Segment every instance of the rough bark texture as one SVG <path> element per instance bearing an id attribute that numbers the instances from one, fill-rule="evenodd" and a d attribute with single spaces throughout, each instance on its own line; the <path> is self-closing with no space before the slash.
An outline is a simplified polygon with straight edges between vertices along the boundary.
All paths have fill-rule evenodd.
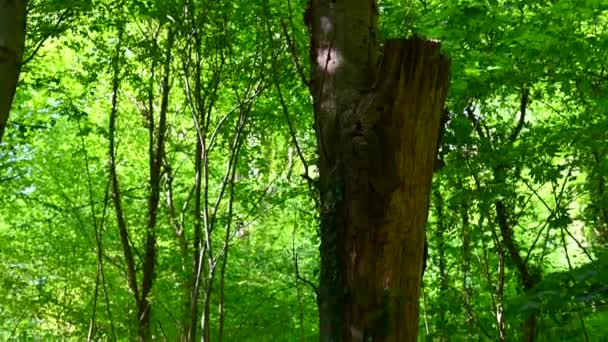
<path id="1" fill-rule="evenodd" d="M 2 141 L 12 103 L 14 97 L 19 76 L 24 47 L 25 35 L 27 0 L 0 0 L 0 142 Z"/>
<path id="2" fill-rule="evenodd" d="M 397 39 L 386 42 L 381 63 L 376 41 L 377 19 L 376 3 L 372 0 L 311 0 L 305 18 L 311 31 L 311 56 L 313 64 L 311 91 L 314 99 L 315 121 L 320 159 L 321 227 L 320 333 L 322 341 L 415 341 L 418 330 L 418 312 L 425 224 L 427 219 L 430 188 L 436 154 L 439 125 L 449 82 L 449 60 L 439 53 L 439 44 L 417 38 L 407 40 Z"/>

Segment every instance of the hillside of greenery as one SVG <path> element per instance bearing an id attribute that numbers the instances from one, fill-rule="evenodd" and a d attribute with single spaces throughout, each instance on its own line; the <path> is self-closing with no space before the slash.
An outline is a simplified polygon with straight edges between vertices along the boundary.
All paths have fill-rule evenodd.
<path id="1" fill-rule="evenodd" d="M 153 341 L 318 341 L 319 226 L 318 157 L 310 82 L 310 35 L 305 22 L 307 0 L 171 0 L 29 0 L 26 39 L 20 78 L 0 150 L 0 341 L 90 340 L 138 340 L 138 317 L 146 316 Z M 441 41 L 442 51 L 451 58 L 451 81 L 439 154 L 443 165 L 434 175 L 427 229 L 428 255 L 420 300 L 419 341 L 521 341 L 532 324 L 536 341 L 607 341 L 608 333 L 608 0 L 425 0 L 413 1 L 379 0 L 378 4 L 380 39 L 421 36 Z"/>

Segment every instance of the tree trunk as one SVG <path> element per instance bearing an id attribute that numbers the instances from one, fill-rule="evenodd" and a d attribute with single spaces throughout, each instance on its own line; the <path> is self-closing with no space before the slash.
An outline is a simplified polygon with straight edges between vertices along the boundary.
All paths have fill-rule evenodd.
<path id="1" fill-rule="evenodd" d="M 27 0 L 0 0 L 0 142 L 1 142 L 5 131 L 20 72 L 25 40 L 26 14 Z"/>
<path id="2" fill-rule="evenodd" d="M 389 40 L 385 45 L 382 60 L 379 64 L 376 39 L 377 25 L 377 8 L 374 0 L 311 0 L 305 18 L 311 31 L 311 56 L 313 64 L 311 90 L 314 101 L 315 121 L 319 152 L 321 215 L 320 335 L 322 341 L 415 341 L 418 330 L 418 312 L 425 224 L 427 219 L 430 188 L 436 154 L 439 125 L 449 82 L 449 60 L 439 53 L 439 44 L 418 38 Z"/>
<path id="3" fill-rule="evenodd" d="M 523 285 L 524 291 L 528 292 L 537 284 L 541 281 L 540 274 L 532 274 L 526 259 L 522 255 L 514 237 L 514 231 L 512 227 L 510 213 L 507 204 L 504 200 L 497 200 L 494 204 L 497 222 L 499 227 L 502 240 L 502 247 L 499 249 L 501 261 L 499 268 L 501 273 L 499 282 L 500 288 L 500 298 L 502 303 L 502 288 L 504 285 L 504 264 L 502 261 L 504 254 L 503 246 L 507 250 L 510 259 L 516 267 Z M 517 124 L 512 130 L 505 144 L 511 145 L 515 143 L 521 132 L 525 124 L 525 120 L 530 93 L 530 88 L 524 84 L 521 89 L 520 112 L 520 116 Z M 531 310 L 523 326 L 524 341 L 531 342 L 536 341 L 536 314 L 535 310 Z M 500 159 L 498 165 L 493 167 L 492 172 L 495 184 L 505 186 L 507 181 L 509 166 Z M 482 141 L 490 143 L 490 139 L 484 132 L 483 128 L 483 123 L 476 119 L 473 113 L 473 109 L 470 106 L 465 109 L 468 116 Z M 504 318 L 501 307 L 501 313 L 499 323 L 499 331 L 501 340 L 504 340 Z"/>
<path id="4" fill-rule="evenodd" d="M 598 148 L 592 148 L 593 166 L 591 174 L 588 181 L 590 191 L 594 200 L 592 206 L 592 210 L 595 235 L 600 246 L 608 247 L 608 208 L 606 196 L 606 177 L 604 172 L 602 172 L 602 161 L 605 157 L 605 154 Z"/>
<path id="5" fill-rule="evenodd" d="M 433 189 L 433 204 L 436 217 L 435 238 L 437 246 L 437 254 L 439 277 L 439 291 L 438 296 L 443 299 L 439 301 L 438 306 L 437 335 L 436 341 L 442 342 L 444 341 L 448 341 L 448 335 L 446 315 L 447 311 L 447 302 L 449 285 L 448 279 L 446 249 L 445 237 L 447 228 L 449 225 L 448 218 L 444 210 L 444 200 L 441 191 L 438 186 Z"/>
<path id="6" fill-rule="evenodd" d="M 466 305 L 467 317 L 467 331 L 470 336 L 473 328 L 474 320 L 471 305 L 472 293 L 470 269 L 471 252 L 472 246 L 471 241 L 470 222 L 468 210 L 469 210 L 469 205 L 468 200 L 463 203 L 461 210 L 462 224 L 462 278 L 464 294 L 464 300 Z"/>
<path id="7" fill-rule="evenodd" d="M 539 283 L 540 278 L 534 277 L 531 273 L 528 265 L 520 253 L 519 248 L 516 243 L 513 236 L 513 230 L 508 220 L 508 214 L 506 204 L 500 200 L 495 203 L 497 219 L 504 245 L 509 253 L 511 260 L 515 265 L 522 280 L 524 291 L 529 292 L 535 285 Z M 535 311 L 531 311 L 526 319 L 523 326 L 524 334 L 524 341 L 528 342 L 532 342 L 536 340 L 536 315 Z M 503 176 L 498 176 L 498 179 L 504 181 Z M 495 179 L 497 178 L 495 170 Z"/>

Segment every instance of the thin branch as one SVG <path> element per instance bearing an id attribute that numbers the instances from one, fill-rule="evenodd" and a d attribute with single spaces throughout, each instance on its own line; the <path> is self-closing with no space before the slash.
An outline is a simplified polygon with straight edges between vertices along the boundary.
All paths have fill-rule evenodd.
<path id="1" fill-rule="evenodd" d="M 222 181 L 219 192 L 214 205 L 212 209 L 210 225 L 210 229 L 214 224 L 220 204 L 223 198 L 225 190 L 228 184 L 230 174 L 230 170 L 236 165 L 237 155 L 240 148 L 241 143 L 242 135 L 252 104 L 249 104 L 249 106 L 241 110 L 239 121 L 236 127 L 236 132 L 233 141 L 232 146 L 232 152 L 230 158 L 226 167 L 226 172 Z M 209 230 L 209 234 L 211 233 Z"/>
<path id="2" fill-rule="evenodd" d="M 590 261 L 590 262 L 594 262 L 595 261 L 594 259 L 587 250 L 571 232 L 565 227 L 563 228 L 569 236 L 577 245 L 580 248 Z"/>
<path id="3" fill-rule="evenodd" d="M 516 140 L 522 129 L 525 123 L 525 119 L 527 107 L 529 99 L 529 94 L 530 92 L 528 87 L 524 86 L 522 90 L 521 96 L 520 109 L 520 115 L 519 120 L 509 137 L 509 140 L 512 144 Z"/>
<path id="4" fill-rule="evenodd" d="M 484 140 L 486 139 L 486 135 L 483 131 L 481 122 L 476 118 L 474 112 L 475 108 L 471 105 L 470 105 L 465 108 L 465 110 L 467 115 L 466 116 L 472 123 L 474 128 L 478 134 L 480 138 Z"/>
<path id="5" fill-rule="evenodd" d="M 180 218 L 178 219 L 176 211 L 174 202 L 173 187 L 173 179 L 175 175 L 171 175 L 171 170 L 169 166 L 167 166 L 166 187 L 166 205 L 168 212 L 171 224 L 173 226 L 176 237 L 180 245 L 180 248 L 183 255 L 187 250 L 187 241 L 185 236 L 183 210 L 180 214 Z M 188 196 L 184 202 L 184 207 L 186 207 L 192 195 L 193 191 L 191 190 Z"/>
<path id="6" fill-rule="evenodd" d="M 208 165 L 209 151 L 206 135 L 209 127 L 210 116 L 215 102 L 220 81 L 220 77 L 225 60 L 222 52 L 221 62 L 214 72 L 208 87 L 213 87 L 210 95 L 206 94 L 204 99 L 209 98 L 209 103 L 205 105 L 201 91 L 201 45 L 199 37 L 195 34 L 195 86 L 194 93 L 197 98 L 195 107 L 192 115 L 196 130 L 197 137 L 195 167 L 196 171 L 195 182 L 195 232 L 193 262 L 195 275 L 192 289 L 190 319 L 190 339 L 195 340 L 196 334 L 199 290 L 203 268 L 203 260 L 206 254 L 209 253 L 209 272 L 214 272 L 212 263 L 211 234 L 208 193 L 209 189 L 209 169 Z M 202 328 L 202 337 L 207 341 L 209 336 L 208 321 L 208 316 L 203 311 Z M 201 242 L 202 238 L 201 224 L 204 226 L 205 237 L 204 244 Z M 211 285 L 207 284 L 207 288 L 205 292 L 205 304 L 209 297 L 208 290 Z M 201 210 L 203 218 L 201 222 Z M 201 204 L 201 194 L 203 198 Z"/>
<path id="7" fill-rule="evenodd" d="M 299 57 L 297 53 L 297 49 L 294 40 L 292 40 L 289 34 L 286 26 L 284 22 L 281 22 L 282 30 L 283 33 L 287 42 L 288 47 L 290 51 L 291 60 L 294 67 L 303 84 L 310 88 L 311 84 L 305 75 L 302 67 L 299 61 Z"/>
<path id="8" fill-rule="evenodd" d="M 299 270 L 297 253 L 295 251 L 295 246 L 293 247 L 294 265 L 295 269 L 296 277 L 299 281 L 301 281 L 310 287 L 315 294 L 316 302 L 318 303 L 320 299 L 320 296 L 319 291 L 317 287 L 314 283 L 307 279 L 303 277 L 299 274 Z"/>
<path id="9" fill-rule="evenodd" d="M 473 310 L 473 309 L 468 301 L 464 300 L 465 308 L 468 314 L 472 319 L 474 323 L 485 336 L 490 340 L 494 340 L 495 338 L 496 337 L 492 337 L 485 327 L 483 326 L 481 321 L 478 319 Z M 467 296 L 463 294 L 463 293 L 456 288 L 450 286 L 450 289 L 456 294 L 456 298 L 463 298 Z"/>
<path id="10" fill-rule="evenodd" d="M 21 62 L 21 67 L 30 62 L 36 55 L 44 43 L 45 42 L 54 34 L 52 33 L 58 33 L 59 29 L 58 31 L 59 26 L 66 17 L 70 10 L 69 8 L 68 8 L 61 13 L 51 32 L 42 38 L 36 45 L 36 46 L 31 54 Z"/>
<path id="11" fill-rule="evenodd" d="M 288 110 L 279 85 L 275 79 L 275 85 L 279 98 L 283 112 L 285 118 L 289 129 L 290 135 L 295 146 L 296 150 L 304 168 L 304 174 L 302 175 L 307 181 L 312 182 L 314 181 L 310 176 L 308 172 L 309 168 L 305 158 L 297 140 L 296 133 L 290 118 Z"/>
<path id="12" fill-rule="evenodd" d="M 102 284 L 102 289 L 106 303 L 106 309 L 108 313 L 113 338 L 116 340 L 115 332 L 111 310 L 109 304 L 109 298 L 106 285 L 105 287 L 105 275 L 103 265 L 103 246 L 102 235 L 105 216 L 107 205 L 107 201 L 109 186 L 109 182 L 106 187 L 103 210 L 102 219 L 98 224 L 98 222 L 95 211 L 95 203 L 93 193 L 93 188 L 91 178 L 88 154 L 83 134 L 80 134 L 81 140 L 81 144 L 84 155 L 89 199 L 89 205 L 92 217 L 97 251 L 96 255 L 97 267 L 93 304 L 93 310 L 87 340 L 90 341 L 93 339 L 95 331 L 95 326 L 98 292 L 100 281 Z M 82 128 L 78 120 L 78 130 L 82 133 Z"/>
<path id="13" fill-rule="evenodd" d="M 243 106 L 251 104 L 254 100 L 260 96 L 265 89 L 264 87 L 259 87 L 257 91 L 250 96 L 244 100 L 240 101 L 238 105 L 237 105 L 225 114 L 220 120 L 214 129 L 209 140 L 208 149 L 210 152 L 215 145 L 215 141 L 221 129 L 230 115 L 236 111 L 243 108 Z"/>
<path id="14" fill-rule="evenodd" d="M 423 302 L 423 310 L 424 310 L 423 314 L 425 326 L 425 336 L 428 336 L 430 332 L 429 329 L 428 317 L 427 313 L 427 309 L 426 292 L 424 286 L 421 286 L 421 295 Z"/>
<path id="15" fill-rule="evenodd" d="M 282 93 L 278 77 L 277 78 L 278 69 L 276 56 L 273 56 L 272 61 L 272 68 L 275 75 L 273 75 L 273 82 L 276 89 L 284 116 L 288 126 L 290 135 L 295 146 L 300 160 L 304 168 L 304 174 L 301 176 L 308 181 L 310 186 L 314 188 L 314 181 L 311 176 L 310 178 L 308 165 L 298 142 L 295 130 L 289 115 L 289 111 Z M 286 25 L 282 22 L 283 31 L 287 39 L 289 47 L 292 51 L 292 58 L 296 67 L 296 70 L 299 72 L 303 82 L 310 89 L 310 82 L 305 77 L 297 62 L 297 58 L 295 46 L 291 44 L 291 40 L 287 31 Z M 270 40 L 272 37 L 271 28 L 268 20 L 266 20 L 266 28 Z M 288 5 L 290 17 L 290 21 L 292 16 L 291 9 L 291 4 L 288 0 Z M 293 22 L 291 22 L 292 28 L 293 30 Z"/>
<path id="16" fill-rule="evenodd" d="M 232 166 L 230 184 L 228 210 L 228 221 L 226 224 L 226 233 L 225 233 L 223 250 L 217 258 L 222 260 L 222 264 L 220 269 L 219 300 L 219 307 L 218 340 L 222 342 L 224 338 L 225 305 L 224 303 L 225 293 L 225 275 L 228 258 L 228 250 L 231 239 L 231 228 L 233 217 L 234 191 L 236 175 L 236 166 L 238 163 L 238 151 L 237 151 L 234 165 Z M 242 139 L 239 143 L 238 149 L 239 151 L 242 145 Z"/>
<path id="17" fill-rule="evenodd" d="M 549 207 L 549 206 L 536 190 L 531 187 L 525 178 L 520 176 L 520 180 L 524 183 L 541 202 L 549 212 L 549 214 L 542 225 L 535 238 L 533 242 L 529 248 L 525 258 L 524 257 L 524 262 L 528 262 L 531 253 L 535 247 L 539 240 L 545 228 L 549 226 L 550 219 L 555 215 L 555 210 Z M 539 227 L 537 226 L 535 229 Z"/>
<path id="18" fill-rule="evenodd" d="M 93 307 L 87 337 L 87 341 L 90 342 L 93 340 L 94 333 L 95 329 L 96 318 L 97 306 L 98 295 L 98 291 L 100 280 L 100 273 L 99 268 L 98 266 L 96 274 L 94 291 L 93 296 Z"/>
<path id="19" fill-rule="evenodd" d="M 301 276 L 299 272 L 298 257 L 295 247 L 295 236 L 297 225 L 297 215 L 294 221 L 294 227 L 292 233 L 292 251 L 296 280 L 302 281 L 302 282 L 311 287 L 311 288 L 315 294 L 316 302 L 319 303 L 320 297 L 319 291 L 317 287 L 314 283 L 307 279 Z"/>
<path id="20" fill-rule="evenodd" d="M 162 325 L 162 322 L 159 320 L 157 320 L 157 322 L 161 331 L 163 338 L 164 341 L 168 341 L 169 340 L 167 335 Z"/>

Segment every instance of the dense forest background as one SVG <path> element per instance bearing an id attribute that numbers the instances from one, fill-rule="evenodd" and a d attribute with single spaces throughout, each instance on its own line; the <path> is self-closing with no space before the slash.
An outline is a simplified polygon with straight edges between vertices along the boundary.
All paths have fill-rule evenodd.
<path id="1" fill-rule="evenodd" d="M 0 339 L 134 340 L 139 334 L 138 316 L 148 316 L 151 338 L 170 341 L 203 335 L 204 341 L 318 341 L 319 213 L 317 154 L 309 81 L 309 33 L 304 20 L 306 0 L 281 1 L 30 0 L 21 77 L 0 151 Z M 608 335 L 608 4 L 602 0 L 513 1 L 509 0 L 407 1 L 379 0 L 381 39 L 419 35 L 438 39 L 452 63 L 452 76 L 439 155 L 444 164 L 434 175 L 427 235 L 429 253 L 420 302 L 420 340 L 439 341 L 521 340 L 534 320 L 537 340 L 603 341 Z"/>

